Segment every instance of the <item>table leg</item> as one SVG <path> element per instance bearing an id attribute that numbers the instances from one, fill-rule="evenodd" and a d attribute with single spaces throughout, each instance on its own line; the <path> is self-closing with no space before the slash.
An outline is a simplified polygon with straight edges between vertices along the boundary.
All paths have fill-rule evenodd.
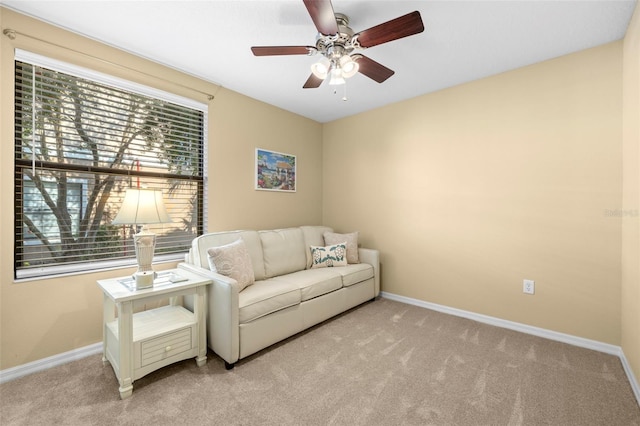
<path id="1" fill-rule="evenodd" d="M 197 323 L 199 352 L 196 361 L 197 365 L 200 367 L 205 365 L 207 361 L 206 326 L 206 303 L 205 305 L 206 290 L 206 286 L 198 286 L 196 291 L 194 307 L 194 313 Z"/>
<path id="2" fill-rule="evenodd" d="M 115 306 L 113 302 L 106 293 L 103 296 L 103 323 L 102 327 L 103 331 L 103 353 L 102 357 L 103 365 L 108 361 L 107 356 L 107 324 L 115 320 Z"/>
<path id="3" fill-rule="evenodd" d="M 132 353 L 133 349 L 132 345 L 133 337 L 133 313 L 132 302 L 123 302 L 118 304 L 118 308 L 119 354 L 119 378 L 120 386 L 119 388 L 121 400 L 131 396 L 133 388 L 133 378 Z"/>

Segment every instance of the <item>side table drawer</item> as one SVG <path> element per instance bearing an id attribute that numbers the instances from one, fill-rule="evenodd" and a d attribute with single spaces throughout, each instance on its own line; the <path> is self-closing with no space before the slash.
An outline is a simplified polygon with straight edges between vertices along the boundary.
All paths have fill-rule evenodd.
<path id="1" fill-rule="evenodd" d="M 143 367 L 183 352 L 190 351 L 193 347 L 193 327 L 188 327 L 181 330 L 168 334 L 160 336 L 140 342 L 141 347 L 140 354 L 140 366 Z"/>

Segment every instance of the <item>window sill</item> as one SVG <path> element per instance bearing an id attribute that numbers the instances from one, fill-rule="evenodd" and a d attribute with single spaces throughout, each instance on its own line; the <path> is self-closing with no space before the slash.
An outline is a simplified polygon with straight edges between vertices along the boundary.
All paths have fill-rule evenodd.
<path id="1" fill-rule="evenodd" d="M 13 282 L 19 284 L 27 282 L 44 280 L 79 275 L 84 275 L 92 273 L 133 268 L 137 265 L 135 259 L 127 259 L 118 261 L 106 261 L 93 263 L 72 267 L 70 265 L 45 267 L 37 269 L 17 271 L 17 276 Z M 183 261 L 186 253 L 178 253 L 176 254 L 157 256 L 154 258 L 153 265 L 159 265 Z"/>

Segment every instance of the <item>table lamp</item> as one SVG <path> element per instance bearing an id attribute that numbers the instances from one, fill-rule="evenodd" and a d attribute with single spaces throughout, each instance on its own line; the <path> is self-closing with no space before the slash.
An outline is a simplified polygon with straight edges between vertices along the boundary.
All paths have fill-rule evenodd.
<path id="1" fill-rule="evenodd" d="M 126 190 L 123 202 L 118 213 L 111 224 L 121 224 L 142 225 L 140 231 L 134 235 L 134 243 L 138 268 L 134 278 L 138 279 L 139 277 L 150 276 L 149 285 L 153 285 L 153 279 L 155 275 L 152 268 L 152 262 L 154 254 L 156 241 L 156 234 L 150 231 L 147 226 L 148 224 L 167 223 L 172 221 L 165 208 L 163 201 L 162 190 L 135 188 L 131 188 Z"/>

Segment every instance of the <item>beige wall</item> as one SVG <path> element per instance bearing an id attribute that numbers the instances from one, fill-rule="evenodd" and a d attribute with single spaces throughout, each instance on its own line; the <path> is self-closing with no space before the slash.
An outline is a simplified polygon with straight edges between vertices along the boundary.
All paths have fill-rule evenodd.
<path id="1" fill-rule="evenodd" d="M 101 338 L 101 297 L 94 280 L 130 272 L 123 270 L 13 284 L 13 217 L 10 206 L 13 195 L 13 47 L 20 47 L 207 102 L 206 97 L 181 85 L 217 95 L 209 104 L 209 188 L 207 225 L 209 230 L 280 227 L 322 222 L 343 231 L 360 230 L 363 245 L 381 249 L 384 291 L 622 346 L 636 374 L 640 378 L 640 231 L 637 218 L 622 213 L 637 211 L 640 194 L 640 46 L 640 19 L 636 13 L 625 40 L 435 93 L 335 122 L 322 125 L 0 8 L 2 28 L 10 28 L 67 47 L 61 48 L 20 36 L 13 41 L 0 35 L 0 195 L 6 205 L 0 215 L 0 307 L 0 370 L 98 342 Z M 294 154 L 299 161 L 298 193 L 292 194 L 253 191 L 254 148 L 258 147 Z M 163 78 L 158 79 L 98 61 L 71 50 L 88 53 Z M 536 280 L 536 296 L 524 296 L 521 291 L 523 277 Z"/>
<path id="2" fill-rule="evenodd" d="M 19 35 L 12 41 L 0 34 L 0 197 L 4 204 L 0 212 L 0 299 L 0 370 L 99 342 L 102 337 L 101 324 L 102 312 L 101 295 L 94 281 L 98 279 L 129 274 L 129 269 L 18 283 L 13 282 L 13 86 L 13 48 L 19 47 L 206 102 L 207 96 L 184 87 L 191 87 L 217 96 L 209 104 L 209 188 L 207 225 L 209 230 L 251 228 L 259 229 L 302 224 L 320 224 L 322 195 L 321 166 L 321 125 L 312 121 L 174 71 L 107 47 L 4 9 L 0 8 L 1 29 L 9 28 L 66 47 L 62 48 Z M 263 192 L 253 190 L 254 158 L 256 146 L 296 155 L 299 165 L 298 192 L 291 194 Z M 102 58 L 117 65 L 93 59 L 83 53 Z M 173 266 L 169 264 L 156 266 L 160 269 Z M 130 69 L 145 71 L 140 73 Z"/>
<path id="3" fill-rule="evenodd" d="M 292 226 L 321 224 L 322 218 L 322 126 L 318 123 L 292 114 L 222 88 L 210 108 L 209 138 L 212 154 L 209 159 L 210 183 L 208 225 L 209 231 L 239 229 L 268 229 Z M 253 190 L 255 175 L 255 151 L 256 147 L 296 155 L 297 169 L 297 190 L 296 194 L 279 192 Z"/>
<path id="4" fill-rule="evenodd" d="M 621 219 L 615 215 L 621 208 L 622 187 L 621 156 L 622 78 L 621 41 L 405 101 L 325 125 L 323 140 L 324 188 L 323 221 L 341 231 L 360 230 L 364 244 L 381 250 L 383 291 L 617 345 L 621 343 Z M 522 294 L 522 279 L 536 280 L 536 294 L 532 296 Z"/>
<path id="5" fill-rule="evenodd" d="M 640 7 L 637 7 L 624 40 L 623 61 L 623 199 L 622 239 L 622 348 L 635 374 L 636 380 L 640 380 L 640 228 L 639 224 L 640 198 Z"/>

